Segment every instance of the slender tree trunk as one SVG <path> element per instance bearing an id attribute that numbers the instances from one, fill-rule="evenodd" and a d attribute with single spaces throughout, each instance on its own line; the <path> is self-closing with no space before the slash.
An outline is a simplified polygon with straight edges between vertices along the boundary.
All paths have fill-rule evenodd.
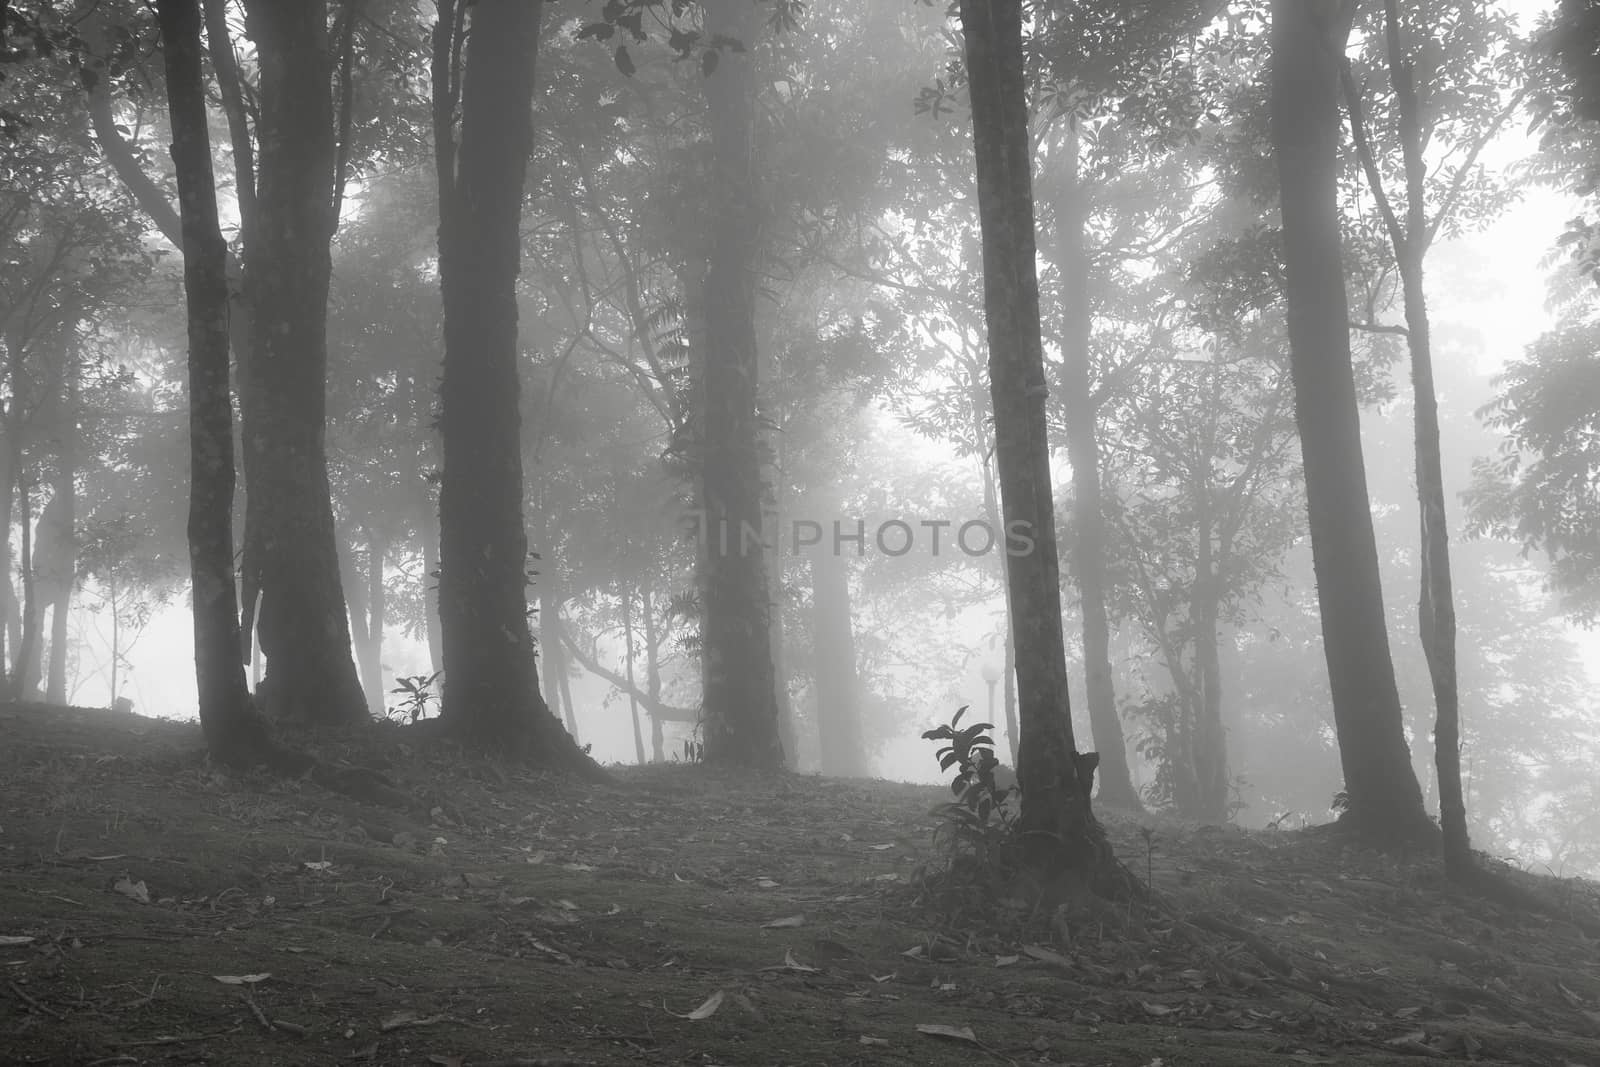
<path id="1" fill-rule="evenodd" d="M 568 687 L 563 684 L 568 675 L 568 666 L 559 634 L 559 620 L 560 602 L 550 584 L 541 577 L 540 603 L 541 643 L 545 658 L 545 687 L 561 710 L 567 732 L 576 740 L 581 740 L 576 717 L 576 711 L 571 702 Z"/>
<path id="2" fill-rule="evenodd" d="M 797 724 L 786 665 L 783 612 L 785 595 L 783 580 L 784 556 L 782 549 L 785 517 L 783 475 L 783 434 L 780 426 L 767 436 L 773 462 L 770 467 L 770 482 L 773 508 L 764 527 L 763 539 L 773 547 L 770 562 L 766 570 L 768 601 L 770 605 L 768 641 L 772 653 L 774 693 L 777 708 L 779 737 L 787 769 L 796 770 L 799 750 Z"/>
<path id="3" fill-rule="evenodd" d="M 1090 811 L 1091 763 L 1079 759 L 1074 743 L 1067 684 L 1045 404 L 1048 388 L 1045 381 L 1035 250 L 1031 168 L 1032 146 L 1027 115 L 1021 0 L 959 0 L 971 94 L 991 379 L 1001 503 L 1007 526 L 1007 573 L 1013 611 L 1021 735 L 1017 771 L 1022 793 L 1020 825 L 1032 865 L 1048 871 L 1071 871 L 1106 891 L 1122 888 L 1108 840 Z M 1011 532 L 1029 540 L 1013 544 Z"/>
<path id="4" fill-rule="evenodd" d="M 625 674 L 628 684 L 628 694 L 634 743 L 636 752 L 636 763 L 641 766 L 645 764 L 646 760 L 638 695 L 635 678 L 635 643 L 632 610 L 633 592 L 631 587 L 623 583 L 619 589 L 621 596 L 625 642 Z"/>
<path id="5" fill-rule="evenodd" d="M 1338 213 L 1339 65 L 1354 6 L 1341 0 L 1274 0 L 1272 7 L 1271 132 L 1280 179 L 1288 327 L 1297 419 L 1302 445 L 1314 566 L 1347 805 L 1341 821 L 1374 838 L 1403 839 L 1432 833 L 1409 756 L 1387 635 L 1360 437 L 1358 409 L 1350 352 Z"/>
<path id="6" fill-rule="evenodd" d="M 473 746 L 603 778 L 603 772 L 579 748 L 542 700 L 528 614 L 528 548 L 524 518 L 516 287 L 520 266 L 520 224 L 527 159 L 532 142 L 531 101 L 542 4 L 535 0 L 480 0 L 471 7 L 471 29 L 462 76 L 459 145 L 452 159 L 441 156 L 439 239 L 445 339 L 439 421 L 443 451 L 440 491 L 441 560 L 440 599 L 445 677 L 442 717 L 450 729 Z M 436 116 L 436 151 L 448 154 L 452 140 L 447 116 Z M 440 3 L 441 25 L 457 25 L 453 3 Z M 454 38 L 446 34 L 446 55 L 454 54 Z"/>
<path id="7" fill-rule="evenodd" d="M 651 762 L 665 763 L 664 741 L 662 719 L 658 710 L 661 700 L 661 684 L 657 628 L 655 620 L 655 605 L 652 583 L 647 579 L 642 590 L 644 635 L 646 650 L 647 691 L 650 702 L 649 714 L 651 726 Z"/>
<path id="8" fill-rule="evenodd" d="M 22 340 L 14 332 L 7 335 L 7 373 L 11 388 L 11 398 L 4 411 L 5 442 L 3 475 L 4 481 L 0 488 L 0 554 L 5 562 L 0 582 L 0 694 L 17 700 L 22 696 L 12 688 L 12 671 L 8 669 L 6 652 L 8 641 L 14 657 L 21 644 L 21 611 L 12 577 L 14 559 L 11 547 L 11 532 L 14 521 L 16 490 L 22 474 L 23 462 L 23 433 L 20 399 L 24 393 L 25 371 Z"/>
<path id="9" fill-rule="evenodd" d="M 430 673 L 437 674 L 442 670 L 442 638 L 438 598 L 438 514 L 424 487 L 418 506 L 417 525 L 422 544 L 424 573 L 424 591 L 423 602 L 425 634 L 429 657 Z"/>
<path id="10" fill-rule="evenodd" d="M 77 575 L 76 512 L 75 478 L 78 447 L 78 410 L 80 394 L 80 370 L 75 361 L 68 369 L 65 387 L 65 409 L 62 414 L 57 470 L 51 505 L 56 511 L 48 533 L 53 545 L 50 571 L 47 577 L 50 583 L 52 618 L 50 649 L 47 673 L 46 700 L 53 704 L 64 704 L 66 700 L 68 625 L 73 592 Z"/>
<path id="11" fill-rule="evenodd" d="M 249 697 L 238 651 L 240 642 L 233 561 L 232 504 L 235 476 L 228 354 L 228 293 L 225 246 L 218 223 L 200 56 L 200 13 L 196 0 L 157 0 L 182 224 L 188 318 L 191 487 L 188 535 L 192 583 L 196 676 L 202 729 L 213 757 L 229 765 L 248 765 L 265 757 L 271 745 Z"/>
<path id="12" fill-rule="evenodd" d="M 762 519 L 761 438 L 757 420 L 758 364 L 754 315 L 761 212 L 752 161 L 755 88 L 751 59 L 760 22 L 757 8 L 747 0 L 706 0 L 706 34 L 740 41 L 744 50 L 723 49 L 715 72 L 705 79 L 714 170 L 713 187 L 718 210 L 714 218 L 706 291 L 704 466 L 706 569 L 703 633 L 705 754 L 707 762 L 774 770 L 784 766 L 776 692 Z"/>
<path id="13" fill-rule="evenodd" d="M 367 538 L 366 603 L 366 629 L 361 668 L 369 713 L 379 718 L 385 714 L 386 692 L 382 670 L 382 653 L 387 610 L 384 576 L 385 543 L 382 538 L 369 529 Z"/>
<path id="14" fill-rule="evenodd" d="M 1228 774 L 1226 733 L 1222 721 L 1222 687 L 1220 664 L 1218 619 L 1220 608 L 1217 592 L 1219 580 L 1208 496 L 1201 510 L 1195 587 L 1191 602 L 1195 669 L 1198 685 L 1195 727 L 1195 763 L 1199 819 L 1207 823 L 1222 824 L 1228 821 Z"/>
<path id="15" fill-rule="evenodd" d="M 1433 372 L 1430 325 L 1424 286 L 1424 259 L 1428 245 L 1429 224 L 1426 217 L 1427 167 L 1423 157 L 1421 117 L 1412 63 L 1405 50 L 1398 0 L 1384 0 L 1388 59 L 1396 104 L 1407 191 L 1407 220 L 1403 234 L 1397 227 L 1390 232 L 1401 277 L 1414 396 L 1415 473 L 1419 503 L 1421 584 L 1419 602 L 1419 629 L 1436 701 L 1435 758 L 1445 868 L 1450 876 L 1461 880 L 1474 872 L 1461 775 L 1456 628 L 1442 464 L 1438 406 Z"/>
<path id="16" fill-rule="evenodd" d="M 817 702 L 817 724 L 820 740 L 820 768 L 823 775 L 838 777 L 862 777 L 869 771 L 862 738 L 857 670 L 847 563 L 828 543 L 822 543 L 811 557 L 812 587 L 812 637 L 814 657 L 813 676 Z"/>
<path id="17" fill-rule="evenodd" d="M 1062 330 L 1061 343 L 1063 357 L 1060 378 L 1066 425 L 1066 446 L 1074 493 L 1071 501 L 1074 537 L 1069 561 L 1080 595 L 1083 630 L 1086 699 L 1093 740 L 1099 755 L 1100 803 L 1135 813 L 1143 810 L 1129 771 L 1125 739 L 1116 703 L 1109 649 L 1104 520 L 1102 511 L 1097 416 L 1090 386 L 1092 318 L 1089 300 L 1089 262 L 1085 242 L 1089 195 L 1078 174 L 1078 136 L 1074 129 L 1067 139 L 1062 177 L 1066 186 L 1058 204 L 1055 247 L 1056 265 L 1061 277 Z"/>
<path id="18" fill-rule="evenodd" d="M 247 23 L 259 57 L 259 156 L 254 247 L 245 248 L 247 284 L 253 312 L 251 356 L 240 365 L 247 487 L 247 557 L 254 545 L 261 600 L 258 638 L 267 663 L 260 698 L 275 718 L 308 723 L 358 723 L 366 721 L 366 703 L 354 662 L 331 505 L 325 446 L 327 348 L 325 322 L 329 286 L 333 157 L 330 63 L 325 0 L 246 0 Z"/>
<path id="19" fill-rule="evenodd" d="M 18 490 L 21 513 L 20 569 L 22 590 L 21 615 L 23 622 L 21 639 L 16 652 L 11 688 L 18 700 L 36 700 L 39 634 L 42 618 L 36 602 L 34 573 L 30 483 L 26 475 L 18 479 Z"/>

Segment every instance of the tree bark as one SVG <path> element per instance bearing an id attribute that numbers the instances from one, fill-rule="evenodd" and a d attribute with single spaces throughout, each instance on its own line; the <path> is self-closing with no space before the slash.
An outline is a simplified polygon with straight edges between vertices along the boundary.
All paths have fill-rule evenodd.
<path id="1" fill-rule="evenodd" d="M 65 704 L 69 615 L 77 574 L 76 510 L 75 478 L 78 448 L 78 407 L 80 395 L 80 369 L 74 364 L 68 368 L 65 386 L 65 405 L 61 416 L 56 479 L 50 507 L 55 509 L 53 522 L 47 525 L 41 522 L 42 532 L 51 545 L 49 566 L 40 573 L 48 589 L 52 616 L 51 637 L 46 686 L 46 701 L 53 704 Z"/>
<path id="2" fill-rule="evenodd" d="M 1200 498 L 1196 573 L 1190 611 L 1194 635 L 1194 663 L 1197 686 L 1193 753 L 1197 794 L 1196 816 L 1205 823 L 1220 824 L 1228 822 L 1228 775 L 1226 733 L 1222 720 L 1222 683 L 1220 671 L 1219 628 L 1220 599 L 1218 595 L 1220 559 L 1226 555 L 1213 544 L 1214 527 L 1209 486 L 1198 486 Z"/>
<path id="3" fill-rule="evenodd" d="M 705 81 L 713 159 L 713 190 L 718 209 L 713 226 L 706 290 L 705 418 L 703 447 L 705 574 L 703 636 L 704 741 L 706 762 L 772 770 L 783 767 L 770 622 L 771 611 L 763 546 L 761 439 L 757 420 L 758 364 L 754 315 L 760 227 L 759 195 L 752 163 L 755 86 L 751 61 L 759 22 L 757 8 L 747 0 L 706 0 L 705 26 L 708 37 L 724 36 L 741 42 L 745 50 L 723 49 L 715 70 Z"/>
<path id="4" fill-rule="evenodd" d="M 1089 195 L 1078 173 L 1078 138 L 1075 130 L 1068 136 L 1062 177 L 1066 186 L 1057 207 L 1055 257 L 1060 276 L 1062 315 L 1060 379 L 1066 426 L 1066 448 L 1072 476 L 1073 539 L 1069 563 L 1079 590 L 1083 630 L 1086 699 L 1094 745 L 1099 753 L 1100 803 L 1137 814 L 1144 809 L 1131 780 L 1123 731 L 1116 703 L 1109 649 L 1110 632 L 1106 598 L 1105 530 L 1102 509 L 1097 414 L 1090 387 L 1092 319 L 1088 290 L 1090 268 L 1085 239 Z"/>
<path id="5" fill-rule="evenodd" d="M 1464 879 L 1475 873 L 1461 779 L 1459 703 L 1455 614 L 1443 477 L 1438 406 L 1433 372 L 1430 324 L 1424 285 L 1424 261 L 1432 231 L 1426 216 L 1427 168 L 1423 155 L 1421 112 L 1412 63 L 1406 52 L 1398 0 L 1385 0 L 1385 29 L 1391 85 L 1394 92 L 1407 195 L 1406 223 L 1402 229 L 1383 193 L 1375 166 L 1367 172 L 1383 205 L 1401 281 L 1414 395 L 1415 475 L 1419 502 L 1420 564 L 1419 629 L 1436 701 L 1435 758 L 1445 869 L 1452 878 Z"/>
<path id="6" fill-rule="evenodd" d="M 1407 746 L 1387 635 L 1359 428 L 1358 407 L 1351 361 L 1338 210 L 1339 65 L 1354 5 L 1343 0 L 1274 0 L 1272 7 L 1271 133 L 1280 179 L 1288 330 L 1320 613 L 1345 785 L 1346 809 L 1340 821 L 1373 838 L 1407 839 L 1431 832 Z"/>
<path id="7" fill-rule="evenodd" d="M 480 0 L 470 8 L 472 25 L 462 76 L 459 145 L 452 160 L 441 158 L 439 238 L 445 343 L 439 418 L 442 446 L 440 494 L 440 598 L 445 676 L 442 717 L 451 731 L 479 750 L 506 754 L 598 778 L 606 777 L 551 714 L 541 695 L 528 612 L 528 547 L 524 521 L 516 285 L 520 267 L 520 223 L 527 160 L 532 142 L 531 111 L 534 66 L 542 7 L 538 0 Z M 436 128 L 436 152 L 450 152 L 451 129 Z M 457 25 L 453 3 L 440 4 L 441 25 Z M 447 56 L 457 43 L 445 34 Z"/>
<path id="8" fill-rule="evenodd" d="M 37 604 L 34 568 L 30 483 L 25 475 L 18 479 L 17 488 L 21 510 L 20 568 L 22 591 L 21 608 L 22 626 L 21 639 L 16 651 L 11 684 L 11 690 L 20 701 L 37 699 L 39 631 L 42 620 Z"/>
<path id="9" fill-rule="evenodd" d="M 820 740 L 821 774 L 838 777 L 859 777 L 867 775 L 868 766 L 862 738 L 856 657 L 847 564 L 829 543 L 821 543 L 811 558 L 812 583 L 813 679 L 817 703 L 817 726 Z"/>
<path id="10" fill-rule="evenodd" d="M 647 578 L 642 591 L 643 622 L 646 657 L 646 683 L 649 702 L 648 709 L 651 726 L 651 762 L 665 763 L 663 724 L 662 717 L 657 710 L 661 702 L 661 683 L 657 628 L 655 620 L 655 603 L 652 584 Z"/>
<path id="11" fill-rule="evenodd" d="M 191 485 L 188 536 L 192 582 L 196 674 L 200 719 L 209 750 L 220 762 L 241 767 L 262 760 L 272 745 L 251 702 L 241 662 L 233 562 L 232 505 L 235 477 L 229 373 L 226 250 L 218 223 L 200 56 L 200 15 L 197 0 L 158 0 L 175 168 L 178 182 L 188 315 Z"/>
<path id="12" fill-rule="evenodd" d="M 1081 762 L 1074 743 L 1067 684 L 1045 405 L 1046 398 L 1035 246 L 1031 169 L 1032 147 L 1027 114 L 1021 0 L 959 0 L 971 94 L 991 384 L 1001 502 L 1007 529 L 1032 543 L 1007 541 L 1007 571 L 1016 648 L 1020 738 L 1017 772 L 1022 791 L 1020 827 L 1030 864 L 1051 873 L 1070 873 L 1107 892 L 1123 888 L 1107 838 L 1091 812 L 1089 762 Z"/>
<path id="13" fill-rule="evenodd" d="M 644 744 L 638 692 L 635 675 L 635 654 L 636 650 L 632 612 L 633 590 L 627 583 L 621 583 L 619 591 L 622 605 L 625 642 L 625 675 L 628 685 L 627 692 L 633 736 L 636 753 L 636 764 L 642 766 L 647 762 Z"/>
<path id="14" fill-rule="evenodd" d="M 560 602 L 546 579 L 541 575 L 540 588 L 540 643 L 545 659 L 545 686 L 561 710 L 567 732 L 576 740 L 581 740 L 576 719 L 576 710 L 571 704 L 568 693 L 562 683 L 567 674 L 567 664 L 559 633 L 559 618 Z"/>
<path id="15" fill-rule="evenodd" d="M 267 669 L 257 697 L 274 718 L 303 723 L 355 724 L 367 721 L 366 702 L 354 663 L 331 504 L 325 445 L 327 344 L 326 311 L 329 290 L 333 153 L 331 88 L 325 0 L 246 0 L 247 26 L 258 50 L 259 155 L 254 246 L 245 248 L 246 282 L 253 314 L 250 358 L 241 362 L 241 409 L 244 426 L 248 540 L 256 551 L 252 563 L 261 598 L 258 634 Z"/>
<path id="16" fill-rule="evenodd" d="M 386 695 L 381 665 L 386 617 L 386 589 L 383 582 L 385 547 L 383 540 L 369 528 L 365 545 L 366 569 L 355 576 L 357 582 L 364 582 L 364 588 L 357 611 L 364 616 L 357 637 L 359 665 L 369 714 L 381 718 L 385 715 Z"/>

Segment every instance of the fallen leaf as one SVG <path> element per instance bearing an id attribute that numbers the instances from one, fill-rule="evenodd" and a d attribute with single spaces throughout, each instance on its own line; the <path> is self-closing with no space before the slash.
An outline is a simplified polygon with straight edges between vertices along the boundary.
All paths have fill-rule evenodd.
<path id="1" fill-rule="evenodd" d="M 804 916 L 799 914 L 773 920 L 763 924 L 761 928 L 765 929 L 788 928 L 801 927 L 804 922 Z"/>
<path id="2" fill-rule="evenodd" d="M 893 843 L 887 843 L 883 844 L 875 844 L 868 847 L 874 851 L 885 851 L 890 850 L 896 847 Z"/>
<path id="3" fill-rule="evenodd" d="M 1019 962 L 1021 957 L 1017 955 L 1004 955 L 995 957 L 995 967 L 1005 967 L 1013 965 Z"/>
<path id="4" fill-rule="evenodd" d="M 214 980 L 226 985 L 251 985 L 265 981 L 271 977 L 271 973 L 257 973 L 259 974 L 235 975 L 213 975 Z"/>
<path id="5" fill-rule="evenodd" d="M 149 904 L 149 893 L 146 885 L 142 880 L 135 882 L 124 876 L 115 883 L 113 888 L 117 892 L 141 904 Z"/>
<path id="6" fill-rule="evenodd" d="M 701 1021 L 714 1015 L 720 1007 L 724 999 L 724 992 L 719 989 L 711 994 L 702 1004 L 686 1015 L 681 1015 L 668 1011 L 676 1017 L 692 1021 Z"/>
<path id="7" fill-rule="evenodd" d="M 897 972 L 892 972 L 882 975 L 872 975 L 870 976 L 875 983 L 881 984 L 890 981 L 897 977 Z"/>
<path id="8" fill-rule="evenodd" d="M 1173 1014 L 1179 1009 L 1165 1005 L 1149 1002 L 1141 1002 L 1141 1006 L 1147 1014 L 1157 1017 L 1162 1017 Z"/>
<path id="9" fill-rule="evenodd" d="M 0 947 L 27 945 L 33 943 L 36 939 L 32 936 L 22 935 L 0 935 Z"/>
<path id="10" fill-rule="evenodd" d="M 786 969 L 807 973 L 819 973 L 817 968 L 799 963 L 793 956 L 792 951 L 786 949 L 784 963 Z"/>
<path id="11" fill-rule="evenodd" d="M 917 1032 L 931 1036 L 977 1044 L 977 1038 L 970 1027 L 959 1027 L 934 1023 L 917 1023 L 916 1028 Z"/>
<path id="12" fill-rule="evenodd" d="M 769 878 L 762 877 L 757 879 L 755 884 L 761 888 L 768 889 L 779 888 L 779 883 Z"/>
<path id="13" fill-rule="evenodd" d="M 408 1011 L 403 1011 L 394 1014 L 383 1020 L 379 1025 L 380 1031 L 387 1032 L 399 1029 L 433 1025 L 447 1020 L 447 1016 L 443 1015 L 423 1016 L 417 1013 Z"/>
<path id="14" fill-rule="evenodd" d="M 1023 953 L 1036 960 L 1056 966 L 1069 969 L 1073 967 L 1072 961 L 1067 957 L 1056 951 L 1037 945 L 1027 945 L 1022 948 Z"/>
<path id="15" fill-rule="evenodd" d="M 324 872 L 332 869 L 333 865 L 332 861 L 303 861 L 302 866 L 307 869 L 313 871 Z"/>
<path id="16" fill-rule="evenodd" d="M 865 1035 L 861 1035 L 858 1039 L 859 1044 L 867 1046 L 875 1046 L 886 1047 L 891 1043 L 888 1040 L 883 1038 Z"/>

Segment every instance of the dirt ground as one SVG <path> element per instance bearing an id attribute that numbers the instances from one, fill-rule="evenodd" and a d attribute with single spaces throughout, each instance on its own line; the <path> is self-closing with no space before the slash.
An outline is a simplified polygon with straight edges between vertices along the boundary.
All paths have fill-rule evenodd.
<path id="1" fill-rule="evenodd" d="M 917 868 L 936 859 L 929 811 L 945 794 L 937 788 L 792 776 L 735 777 L 687 765 L 617 770 L 614 785 L 598 788 L 472 762 L 386 726 L 356 749 L 325 744 L 321 757 L 380 767 L 417 803 L 409 814 L 370 807 L 300 782 L 229 775 L 207 764 L 196 727 L 95 710 L 0 705 L 0 1060 L 7 1064 L 593 1064 L 796 1065 L 1007 1064 L 1214 1065 L 1452 1062 L 1600 1065 L 1600 946 L 1560 914 L 1595 915 L 1593 884 L 1518 876 L 1549 904 L 1544 913 L 1512 912 L 1445 887 L 1432 861 L 1357 851 L 1335 835 L 1200 828 L 1159 820 L 1107 821 L 1120 856 L 1162 902 L 1153 918 L 1117 906 L 1081 904 L 1044 913 L 1017 900 L 935 904 L 918 891 Z"/>

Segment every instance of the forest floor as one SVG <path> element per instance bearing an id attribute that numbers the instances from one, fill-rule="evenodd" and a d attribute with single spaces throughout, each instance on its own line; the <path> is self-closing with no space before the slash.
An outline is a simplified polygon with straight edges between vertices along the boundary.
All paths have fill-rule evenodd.
<path id="1" fill-rule="evenodd" d="M 1119 855 L 1160 897 L 1159 914 L 1081 904 L 1044 915 L 1003 898 L 957 913 L 918 897 L 916 870 L 935 859 L 929 811 L 946 794 L 938 788 L 789 776 L 734 777 L 687 765 L 617 770 L 614 786 L 590 787 L 467 761 L 438 745 L 414 746 L 400 727 L 378 729 L 358 749 L 326 743 L 320 756 L 380 767 L 417 803 L 406 815 L 361 804 L 301 782 L 225 774 L 205 762 L 196 726 L 91 710 L 0 705 L 0 1061 L 9 1064 L 566 1064 L 885 1065 L 958 1063 L 1162 1065 L 1477 1063 L 1600 1064 L 1600 947 L 1561 912 L 1596 913 L 1594 885 L 1514 875 L 1547 903 L 1540 913 L 1515 912 L 1449 889 L 1433 861 L 1357 850 L 1331 832 L 1251 832 L 1107 817 Z"/>

